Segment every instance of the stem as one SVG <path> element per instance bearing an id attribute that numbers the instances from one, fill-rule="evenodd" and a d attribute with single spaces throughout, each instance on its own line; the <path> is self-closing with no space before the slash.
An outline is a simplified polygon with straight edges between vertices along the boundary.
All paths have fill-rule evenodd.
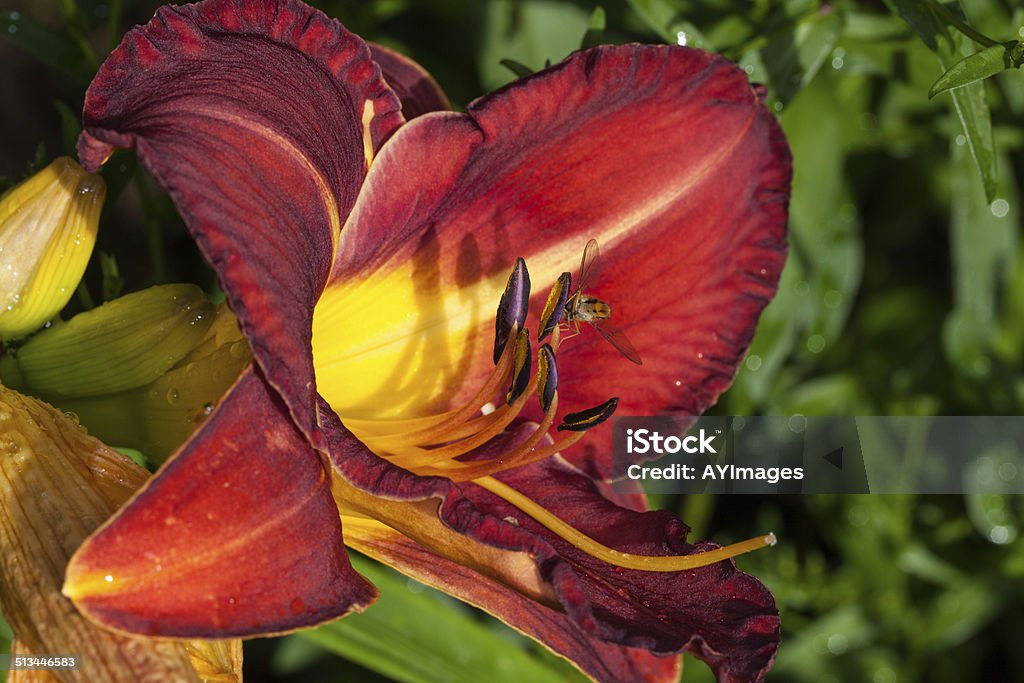
<path id="1" fill-rule="evenodd" d="M 83 278 L 83 280 L 79 281 L 76 291 L 79 300 L 84 310 L 91 310 L 96 306 Z"/>
<path id="2" fill-rule="evenodd" d="M 933 0 L 932 5 L 934 10 L 946 21 L 964 35 L 985 47 L 991 47 L 1000 43 L 986 36 L 970 26 L 965 21 L 939 1 Z"/>
<path id="3" fill-rule="evenodd" d="M 166 265 L 163 250 L 163 241 L 159 221 L 154 217 L 152 208 L 153 200 L 145 184 L 145 180 L 140 174 L 136 174 L 134 179 L 136 187 L 139 193 L 144 212 L 148 255 L 150 268 L 150 273 L 153 283 L 159 284 L 166 282 Z"/>
<path id="4" fill-rule="evenodd" d="M 123 0 L 111 0 L 109 7 L 109 12 L 107 24 L 108 40 L 108 52 L 113 50 L 117 45 L 121 37 L 120 32 L 120 26 L 123 7 Z"/>

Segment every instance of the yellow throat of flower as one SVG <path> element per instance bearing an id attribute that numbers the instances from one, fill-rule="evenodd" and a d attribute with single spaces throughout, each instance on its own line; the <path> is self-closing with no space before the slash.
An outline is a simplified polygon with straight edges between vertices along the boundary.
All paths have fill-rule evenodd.
<path id="1" fill-rule="evenodd" d="M 550 435 L 558 410 L 556 353 L 563 333 L 574 324 L 567 312 L 571 276 L 566 272 L 557 278 L 540 317 L 539 350 L 533 356 L 529 331 L 524 327 L 530 292 L 530 280 L 524 260 L 519 259 L 503 290 L 491 280 L 478 285 L 473 300 L 479 300 L 481 289 L 502 291 L 495 325 L 494 368 L 474 392 L 461 387 L 459 404 L 436 413 L 403 419 L 402 411 L 432 405 L 431 394 L 452 386 L 450 373 L 432 373 L 430 348 L 450 353 L 449 340 L 454 333 L 481 328 L 474 305 L 460 307 L 452 295 L 443 300 L 412 324 L 413 314 L 404 312 L 420 296 L 414 272 L 397 272 L 345 288 L 329 289 L 314 317 L 314 358 L 319 388 L 350 431 L 375 454 L 419 476 L 442 476 L 456 482 L 471 481 L 515 506 L 555 534 L 590 555 L 616 566 L 649 571 L 679 571 L 707 565 L 776 543 L 772 533 L 723 548 L 684 556 L 642 556 L 621 552 L 598 543 L 492 475 L 541 461 L 568 449 L 613 414 L 619 400 L 615 397 L 591 408 L 564 415 L 555 432 L 557 439 Z M 465 366 L 459 359 L 480 350 L 478 334 L 442 364 L 447 368 Z M 524 408 L 536 396 L 543 414 L 539 421 L 524 420 Z M 333 342 L 347 335 L 352 329 L 356 342 L 339 354 Z M 514 425 L 533 428 L 512 440 L 507 430 Z M 408 383 L 408 393 L 380 386 L 395 381 Z M 382 363 L 405 369 L 399 378 L 382 368 Z M 401 330 L 389 338 L 378 330 Z M 431 335 L 443 335 L 447 338 L 431 343 Z M 332 330 L 347 330 L 334 336 Z"/>

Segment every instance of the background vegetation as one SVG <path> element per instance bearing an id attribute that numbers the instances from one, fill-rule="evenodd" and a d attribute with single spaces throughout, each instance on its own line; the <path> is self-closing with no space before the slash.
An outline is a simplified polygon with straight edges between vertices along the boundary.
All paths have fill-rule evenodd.
<path id="1" fill-rule="evenodd" d="M 1018 71 L 1024 12 L 1014 0 L 978 0 L 940 5 L 934 0 L 619 0 L 339 1 L 314 2 L 361 35 L 408 53 L 432 71 L 458 107 L 526 70 L 559 60 L 583 43 L 673 42 L 684 32 L 688 44 L 722 52 L 770 88 L 770 104 L 779 115 L 795 154 L 790 258 L 779 289 L 734 386 L 715 410 L 721 413 L 869 415 L 1021 414 L 1024 403 L 1024 260 L 1019 239 L 1024 107 L 1024 76 Z M 772 528 L 784 539 L 774 550 L 745 557 L 739 563 L 771 586 L 782 612 L 784 641 L 770 682 L 1024 681 L 1024 543 L 1020 539 L 1024 503 L 1016 496 L 890 496 L 660 497 L 656 504 L 677 509 L 698 533 L 726 543 Z M 248 681 L 348 680 L 465 681 L 575 680 L 572 669 L 485 616 L 364 560 L 357 566 L 383 589 L 375 609 L 307 634 L 246 644 Z M 146 21 L 158 3 L 149 0 L 5 1 L 0 16 L 0 190 L 60 153 L 72 153 L 84 91 L 95 69 L 129 25 Z M 111 191 L 87 285 L 96 300 L 161 282 L 190 280 L 214 286 L 168 200 L 127 161 L 106 171 Z M 929 89 L 959 58 L 985 50 L 946 78 L 954 84 L 991 76 L 929 99 Z M 711 680 L 703 664 L 688 658 L 685 681 Z"/>

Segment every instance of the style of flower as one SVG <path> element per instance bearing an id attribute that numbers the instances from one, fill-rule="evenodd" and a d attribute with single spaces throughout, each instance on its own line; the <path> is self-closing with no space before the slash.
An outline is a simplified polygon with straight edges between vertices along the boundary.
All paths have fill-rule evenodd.
<path id="1" fill-rule="evenodd" d="M 69 565 L 64 591 L 86 616 L 117 630 L 166 636 L 232 637 L 290 631 L 368 607 L 377 591 L 352 570 L 344 543 L 482 608 L 541 641 L 598 680 L 673 680 L 682 649 L 706 660 L 723 681 L 761 681 L 776 653 L 780 624 L 770 592 L 726 558 L 766 542 L 766 536 L 729 549 L 686 541 L 687 527 L 668 512 L 640 512 L 641 497 L 611 492 L 599 481 L 609 474 L 608 424 L 583 432 L 611 414 L 613 396 L 626 414 L 700 413 L 728 386 L 784 264 L 790 160 L 780 129 L 740 70 L 719 57 L 692 49 L 635 45 L 594 48 L 473 102 L 464 114 L 443 110 L 447 100 L 418 65 L 383 48 L 370 47 L 329 18 L 295 1 L 212 0 L 161 9 L 149 24 L 131 31 L 101 69 L 87 92 L 79 157 L 94 172 L 118 148 L 134 148 L 143 166 L 165 187 L 221 282 L 255 359 L 195 434 L 132 501 L 85 543 Z M 588 328 L 569 340 L 557 326 L 545 341 L 530 335 L 564 311 L 567 278 L 591 238 L 600 242 L 605 269 L 593 291 L 609 304 L 644 361 L 631 364 Z"/>

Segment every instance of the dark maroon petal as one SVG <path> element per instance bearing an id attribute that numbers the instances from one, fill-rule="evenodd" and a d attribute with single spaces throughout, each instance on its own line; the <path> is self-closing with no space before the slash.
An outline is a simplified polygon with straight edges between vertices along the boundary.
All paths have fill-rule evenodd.
<path id="1" fill-rule="evenodd" d="M 373 516 L 432 551 L 494 579 L 536 601 L 562 609 L 585 636 L 666 655 L 686 650 L 707 661 L 724 683 L 761 681 L 774 659 L 779 639 L 779 617 L 771 594 L 758 580 L 737 570 L 733 560 L 682 572 L 643 572 L 612 566 L 585 554 L 552 534 L 517 508 L 473 484 L 454 485 L 447 479 L 418 477 L 393 466 L 368 452 L 325 408 L 320 415 L 330 442 L 330 455 L 339 476 L 334 493 L 343 503 Z M 619 550 L 644 555 L 684 555 L 718 546 L 710 543 L 688 544 L 685 539 L 689 528 L 669 512 L 637 512 L 616 506 L 601 495 L 592 480 L 562 460 L 551 460 L 501 475 L 501 479 L 595 540 Z M 531 561 L 528 566 L 507 557 L 526 553 Z M 536 637 L 545 638 L 539 626 Z"/>
<path id="2" fill-rule="evenodd" d="M 739 68 L 720 57 L 683 47 L 628 46 L 594 48 L 472 103 L 465 114 L 436 114 L 411 121 L 395 135 L 374 163 L 344 232 L 329 291 L 373 277 L 424 278 L 421 290 L 465 302 L 465 331 L 449 323 L 446 355 L 471 369 L 455 374 L 444 396 L 453 406 L 472 395 L 491 368 L 482 349 L 488 345 L 490 319 L 482 315 L 500 297 L 498 273 L 507 272 L 518 256 L 527 260 L 533 282 L 532 312 L 540 312 L 550 288 L 562 272 L 576 272 L 585 245 L 592 237 L 600 243 L 603 265 L 600 281 L 588 285 L 590 292 L 611 304 L 613 324 L 627 334 L 644 362 L 641 368 L 631 364 L 587 324 L 558 349 L 560 412 L 574 412 L 613 396 L 621 397 L 620 414 L 701 413 L 729 384 L 752 337 L 758 316 L 773 295 L 785 259 L 787 207 L 792 162 L 781 130 Z M 412 330 L 403 310 L 394 337 L 415 339 L 426 330 Z M 610 441 L 604 426 L 596 442 Z M 438 322 L 424 315 L 424 325 Z"/>
<path id="3" fill-rule="evenodd" d="M 401 123 L 398 100 L 384 82 L 363 41 L 326 16 L 294 0 L 211 0 L 193 5 L 162 7 L 148 25 L 131 30 L 103 65 L 87 92 L 79 154 L 84 166 L 95 171 L 116 147 L 133 148 L 146 169 L 166 188 L 209 262 L 217 270 L 231 306 L 239 317 L 256 358 L 271 383 L 282 392 L 302 430 L 312 434 L 316 390 L 310 352 L 312 310 L 328 274 L 340 228 L 353 205 L 373 153 Z"/>
<path id="4" fill-rule="evenodd" d="M 607 683 L 675 683 L 679 678 L 680 660 L 674 656 L 658 656 L 644 650 L 610 644 L 587 635 L 564 613 L 531 599 L 495 580 L 428 550 L 398 533 L 386 528 L 380 528 L 368 533 L 347 534 L 347 541 L 352 547 L 417 579 L 479 608 L 543 643 L 553 651 L 567 658 L 593 679 Z"/>
<path id="5" fill-rule="evenodd" d="M 401 100 L 403 114 L 408 121 L 428 112 L 450 110 L 451 105 L 446 95 L 430 74 L 421 66 L 411 59 L 395 51 L 375 43 L 368 43 L 373 60 L 380 66 L 385 80 Z"/>
<path id="6" fill-rule="evenodd" d="M 520 526 L 545 539 L 573 569 L 581 592 L 590 602 L 599 637 L 661 653 L 685 650 L 706 661 L 722 682 L 741 683 L 761 681 L 774 660 L 780 637 L 778 612 L 770 592 L 757 579 L 738 570 L 733 560 L 679 573 L 646 572 L 612 567 L 582 552 L 551 533 L 512 506 L 489 493 L 464 487 L 464 491 L 484 514 L 518 521 Z M 615 549 L 640 555 L 685 555 L 720 547 L 711 542 L 687 543 L 688 527 L 668 511 L 639 513 L 616 506 L 601 496 L 593 481 L 559 458 L 500 475 L 500 479 L 592 538 Z"/>
<path id="7" fill-rule="evenodd" d="M 280 398 L 253 369 L 249 369 L 199 431 L 123 509 L 85 542 L 69 563 L 64 591 L 86 616 L 114 630 L 149 635 L 220 638 L 275 633 L 317 624 L 365 607 L 376 598 L 376 590 L 353 570 L 345 553 L 337 508 L 331 495 L 330 476 L 321 459 L 294 424 Z"/>

